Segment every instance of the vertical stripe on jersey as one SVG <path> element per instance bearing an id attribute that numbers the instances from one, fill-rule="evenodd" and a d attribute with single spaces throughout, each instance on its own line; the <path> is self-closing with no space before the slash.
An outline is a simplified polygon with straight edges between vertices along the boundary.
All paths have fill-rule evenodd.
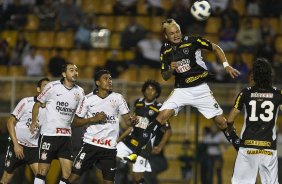
<path id="1" fill-rule="evenodd" d="M 207 70 L 207 68 L 205 62 L 202 60 L 203 58 L 201 54 L 201 50 L 199 49 L 197 49 L 195 53 L 195 60 L 197 64 L 206 70 Z"/>
<path id="2" fill-rule="evenodd" d="M 246 123 L 248 115 L 247 117 L 247 114 L 246 107 L 244 104 L 244 113 L 245 111 L 244 116 L 244 122 L 242 127 L 241 134 L 240 138 L 242 139 L 244 132 L 246 128 Z"/>
<path id="3" fill-rule="evenodd" d="M 278 116 L 279 110 L 279 108 L 276 109 L 275 119 L 272 131 L 272 136 L 273 140 L 276 140 L 276 124 Z"/>
<path id="4" fill-rule="evenodd" d="M 40 160 L 41 155 L 40 151 L 42 146 L 42 141 L 44 136 L 42 135 L 41 134 L 40 142 L 39 146 L 40 144 L 40 146 L 38 150 L 39 154 L 38 156 L 40 157 L 38 157 Z"/>

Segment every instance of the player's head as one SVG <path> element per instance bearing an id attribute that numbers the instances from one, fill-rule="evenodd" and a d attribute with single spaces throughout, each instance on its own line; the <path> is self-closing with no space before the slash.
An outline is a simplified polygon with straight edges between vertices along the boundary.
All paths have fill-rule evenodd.
<path id="1" fill-rule="evenodd" d="M 69 82 L 76 82 L 77 80 L 78 74 L 78 70 L 77 66 L 71 63 L 68 62 L 62 66 L 62 73 L 63 79 L 68 81 Z"/>
<path id="2" fill-rule="evenodd" d="M 39 94 L 50 81 L 50 79 L 46 77 L 41 79 L 37 82 L 37 91 Z"/>
<path id="3" fill-rule="evenodd" d="M 271 65 L 266 58 L 257 58 L 253 65 L 253 80 L 255 84 L 255 85 L 261 88 L 267 88 L 272 86 L 272 69 Z"/>
<path id="4" fill-rule="evenodd" d="M 110 71 L 103 69 L 100 70 L 95 73 L 94 80 L 96 86 L 98 90 L 100 89 L 107 90 L 111 91 L 112 89 L 112 79 Z"/>
<path id="5" fill-rule="evenodd" d="M 162 22 L 162 28 L 164 35 L 167 40 L 173 44 L 177 44 L 181 42 L 182 36 L 181 30 L 179 24 L 178 25 L 174 19 L 167 19 Z"/>
<path id="6" fill-rule="evenodd" d="M 157 98 L 161 95 L 161 89 L 160 85 L 157 81 L 153 80 L 149 80 L 145 81 L 145 82 L 142 87 L 142 92 L 147 101 L 151 102 L 152 101 Z"/>

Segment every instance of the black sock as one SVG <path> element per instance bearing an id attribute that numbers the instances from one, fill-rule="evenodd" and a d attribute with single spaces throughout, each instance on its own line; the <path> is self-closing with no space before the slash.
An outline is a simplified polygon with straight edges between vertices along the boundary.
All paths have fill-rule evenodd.
<path id="1" fill-rule="evenodd" d="M 161 131 L 160 130 L 162 126 L 162 124 L 156 120 L 155 120 L 151 122 L 145 130 L 144 130 L 142 139 L 139 141 L 138 145 L 134 151 L 134 153 L 139 154 L 143 147 L 155 136 L 157 131 Z"/>
<path id="2" fill-rule="evenodd" d="M 222 130 L 224 134 L 228 141 L 232 143 L 234 147 L 238 152 L 240 145 L 241 142 L 239 137 L 236 133 L 234 128 L 229 128 L 229 127 L 227 128 Z"/>
<path id="3" fill-rule="evenodd" d="M 65 182 L 67 184 L 71 184 L 68 180 L 68 179 L 63 178 L 62 177 L 60 181 Z"/>
<path id="4" fill-rule="evenodd" d="M 36 178 L 42 179 L 41 180 L 45 181 L 46 176 L 45 176 L 38 174 L 37 173 Z"/>

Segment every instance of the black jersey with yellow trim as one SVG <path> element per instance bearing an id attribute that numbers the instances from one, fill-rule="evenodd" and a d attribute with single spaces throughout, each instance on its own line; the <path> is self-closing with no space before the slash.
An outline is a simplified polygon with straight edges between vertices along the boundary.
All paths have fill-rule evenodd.
<path id="1" fill-rule="evenodd" d="M 175 78 L 175 88 L 181 88 L 190 87 L 198 85 L 210 79 L 212 75 L 208 71 L 204 61 L 202 60 L 201 49 L 212 50 L 212 43 L 209 41 L 199 36 L 184 36 L 181 42 L 177 45 L 173 45 L 168 42 L 164 43 L 161 49 L 160 57 L 161 63 L 161 72 L 169 70 L 171 62 L 173 61 L 177 62 L 177 68 L 174 72 Z"/>
<path id="2" fill-rule="evenodd" d="M 282 104 L 282 91 L 274 87 L 266 89 L 261 89 L 255 86 L 253 87 L 249 87 L 242 90 L 237 97 L 235 101 L 234 108 L 241 110 L 245 110 L 245 114 L 244 125 L 241 132 L 242 146 L 245 147 L 261 149 L 276 149 L 276 123 L 280 105 Z"/>
<path id="3" fill-rule="evenodd" d="M 145 103 L 145 98 L 140 98 L 135 101 L 134 106 L 135 109 L 134 112 L 136 116 L 141 117 L 141 119 L 147 119 L 147 121 L 141 122 L 137 122 L 139 123 L 135 126 L 129 135 L 124 138 L 123 141 L 130 149 L 134 149 L 134 147 L 138 145 L 140 139 L 143 139 L 143 133 L 145 129 L 148 125 L 151 122 L 156 118 L 159 113 L 159 110 L 162 105 L 163 104 L 156 101 L 155 101 L 151 103 Z M 154 144 L 159 144 L 160 141 L 164 133 L 164 131 L 171 128 L 169 123 L 165 123 L 162 128 L 163 129 L 162 131 L 158 131 L 156 137 Z M 147 122 L 146 126 L 137 125 L 143 123 L 145 123 Z M 144 152 L 141 156 L 145 156 Z"/>

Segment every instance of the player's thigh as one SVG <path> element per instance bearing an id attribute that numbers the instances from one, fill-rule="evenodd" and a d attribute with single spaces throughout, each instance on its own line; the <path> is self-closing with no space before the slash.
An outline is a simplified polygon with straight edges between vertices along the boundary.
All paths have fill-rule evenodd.
<path id="1" fill-rule="evenodd" d="M 196 90 L 194 90 L 194 97 L 192 102 L 191 105 L 192 106 L 198 109 L 199 112 L 204 115 L 207 119 L 211 119 L 212 118 L 220 115 L 223 114 L 223 111 L 214 97 L 208 86 L 209 85 L 201 85 L 201 87 Z"/>
<path id="2" fill-rule="evenodd" d="M 64 178 L 68 178 L 70 175 L 71 174 L 72 162 L 71 160 L 63 158 L 59 158 L 60 164 L 61 164 L 62 172 L 62 177 Z"/>
<path id="3" fill-rule="evenodd" d="M 60 136 L 59 138 L 58 136 L 58 141 L 61 142 L 57 145 L 59 146 L 57 149 L 57 156 L 58 158 L 62 158 L 67 159 L 72 161 L 73 157 L 72 159 L 72 142 L 71 137 L 67 136 Z"/>
<path id="4" fill-rule="evenodd" d="M 234 170 L 232 178 L 232 184 L 244 184 L 255 183 L 258 171 L 258 167 L 260 159 L 259 155 L 257 154 L 248 154 L 248 150 L 252 150 L 253 149 L 245 148 L 240 148 L 235 162 Z"/>
<path id="5" fill-rule="evenodd" d="M 34 164 L 29 164 L 30 167 L 33 172 L 33 173 L 35 176 L 38 172 L 38 163 L 32 163 Z"/>
<path id="6" fill-rule="evenodd" d="M 50 165 L 53 159 L 57 158 L 56 156 L 57 150 L 59 146 L 58 147 L 59 142 L 56 138 L 55 136 L 47 136 L 41 135 L 39 141 L 39 158 L 38 162 L 41 163 L 48 164 Z"/>
<path id="7" fill-rule="evenodd" d="M 38 163 L 39 159 L 38 154 L 39 148 L 37 147 L 24 147 L 24 152 L 26 163 L 30 166 L 32 170 L 35 175 L 38 173 Z"/>
<path id="8" fill-rule="evenodd" d="M 264 154 L 261 155 L 261 161 L 259 166 L 259 170 L 260 176 L 262 183 L 265 183 L 278 184 L 278 166 L 277 151 L 275 150 L 265 150 Z"/>
<path id="9" fill-rule="evenodd" d="M 75 157 L 72 167 L 72 174 L 75 174 L 81 177 L 82 173 L 91 168 L 96 161 L 97 159 L 97 153 L 99 153 L 99 148 L 96 146 L 91 145 L 86 143 L 84 143 L 77 155 Z"/>
<path id="10" fill-rule="evenodd" d="M 141 156 L 138 156 L 135 163 L 133 164 L 132 169 L 133 172 L 138 173 L 148 172 L 152 172 L 150 164 L 148 160 Z"/>
<path id="11" fill-rule="evenodd" d="M 8 147 L 7 150 L 5 158 L 5 162 L 4 169 L 8 174 L 12 174 L 13 173 L 15 169 L 24 164 L 25 164 L 25 160 L 18 159 L 15 154 L 14 149 L 12 142 L 10 142 Z"/>

